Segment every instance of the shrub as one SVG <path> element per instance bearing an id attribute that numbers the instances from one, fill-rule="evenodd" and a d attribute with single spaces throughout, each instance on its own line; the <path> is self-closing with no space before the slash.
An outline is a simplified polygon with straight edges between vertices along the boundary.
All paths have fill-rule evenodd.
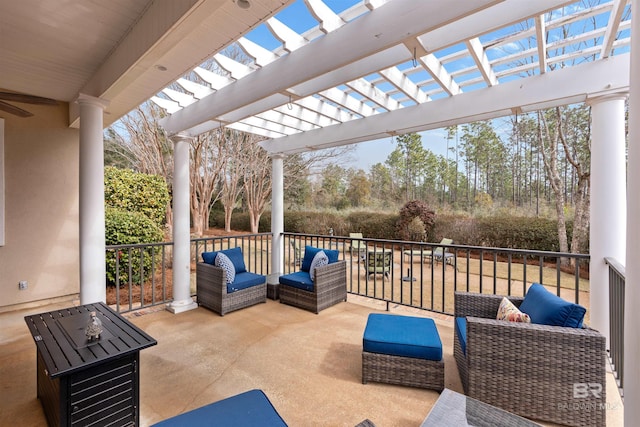
<path id="1" fill-rule="evenodd" d="M 105 211 L 105 231 L 106 245 L 118 245 L 161 242 L 163 238 L 163 233 L 160 227 L 140 212 L 133 212 L 107 207 Z M 131 282 L 138 285 L 141 280 L 145 281 L 151 278 L 152 272 L 152 249 L 145 249 L 141 255 L 140 250 L 131 250 L 132 267 L 131 272 Z M 119 279 L 121 284 L 129 281 L 129 271 L 128 264 L 130 259 L 129 251 L 117 250 L 119 251 L 108 251 L 106 263 L 107 277 L 107 284 L 114 285 L 116 278 L 116 257 L 119 257 Z"/>
<path id="2" fill-rule="evenodd" d="M 453 239 L 454 243 L 462 245 L 526 249 L 546 251 L 558 251 L 557 221 L 549 219 L 526 217 L 500 216 L 476 218 L 459 215 L 438 215 L 430 228 L 426 228 L 426 242 L 438 242 L 445 237 Z M 400 215 L 367 211 L 352 212 L 347 214 L 315 212 L 290 211 L 285 213 L 284 226 L 285 232 L 327 235 L 329 228 L 333 228 L 335 236 L 347 236 L 351 232 L 362 232 L 365 238 L 396 240 L 403 240 L 398 234 L 396 228 Z M 232 228 L 239 231 L 250 231 L 248 213 L 234 213 Z M 270 232 L 270 213 L 266 212 L 262 217 L 260 223 L 260 232 Z M 212 214 L 212 227 L 224 227 L 224 214 Z M 567 226 L 569 241 L 571 237 L 572 224 L 569 220 Z"/>
<path id="3" fill-rule="evenodd" d="M 131 170 L 112 167 L 105 167 L 105 205 L 129 212 L 140 212 L 159 226 L 164 226 L 167 206 L 170 199 L 166 183 L 162 177 L 135 172 Z"/>
<path id="4" fill-rule="evenodd" d="M 399 218 L 397 225 L 397 238 L 404 240 L 423 240 L 426 234 L 430 231 L 434 224 L 435 220 L 435 212 L 429 208 L 427 204 L 419 200 L 413 200 L 405 204 L 400 211 Z M 410 229 L 410 225 L 416 218 L 422 223 L 421 232 L 418 234 L 415 233 L 416 226 L 413 227 L 414 233 Z"/>

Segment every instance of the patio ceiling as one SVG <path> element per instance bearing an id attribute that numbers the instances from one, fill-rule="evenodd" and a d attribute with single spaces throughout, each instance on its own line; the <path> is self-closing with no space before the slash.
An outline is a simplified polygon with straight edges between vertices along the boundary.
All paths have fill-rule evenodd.
<path id="1" fill-rule="evenodd" d="M 70 103 L 70 124 L 77 125 L 78 113 L 73 102 L 80 93 L 105 99 L 110 103 L 104 115 L 105 126 L 111 124 L 211 55 L 222 49 L 288 4 L 292 0 L 251 0 L 251 8 L 244 9 L 235 4 L 235 0 L 178 0 L 164 1 L 142 0 L 67 0 L 61 1 L 39 0 L 0 1 L 0 90 L 40 96 Z M 0 111 L 0 117 L 6 117 L 7 113 Z M 27 109 L 26 104 L 15 104 Z"/>
<path id="2" fill-rule="evenodd" d="M 194 135 L 222 126 L 264 136 L 263 147 L 272 153 L 294 153 L 363 141 L 554 106 L 584 101 L 589 97 L 629 89 L 630 0 L 592 1 L 541 0 L 533 2 L 514 0 L 460 0 L 454 3 L 416 0 L 352 0 L 349 8 L 339 11 L 329 6 L 344 4 L 330 0 L 304 0 L 304 5 L 318 25 L 305 31 L 294 31 L 300 24 L 288 14 L 276 15 L 262 24 L 278 43 L 275 48 L 260 44 L 262 39 L 251 33 L 238 39 L 234 45 L 249 59 L 241 60 L 220 49 L 212 58 L 213 67 L 199 66 L 151 99 L 171 114 L 161 123 L 170 134 L 183 133 Z"/>

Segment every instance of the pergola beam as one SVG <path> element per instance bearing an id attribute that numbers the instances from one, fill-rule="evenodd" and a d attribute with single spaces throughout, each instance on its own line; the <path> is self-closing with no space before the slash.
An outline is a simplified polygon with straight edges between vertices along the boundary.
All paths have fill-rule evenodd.
<path id="1" fill-rule="evenodd" d="M 391 134 L 417 132 L 480 120 L 490 119 L 509 115 L 516 108 L 528 111 L 584 101 L 588 95 L 614 93 L 627 91 L 629 84 L 629 54 L 613 56 L 607 61 L 600 61 L 582 64 L 531 77 L 526 80 L 518 80 L 440 100 L 417 105 L 351 122 L 281 138 L 261 142 L 262 147 L 272 154 L 290 154 L 308 151 L 308 147 L 327 148 L 383 138 Z"/>
<path id="2" fill-rule="evenodd" d="M 399 44 L 410 37 L 426 33 L 439 27 L 444 23 L 453 21 L 500 2 L 496 0 L 460 0 L 454 9 L 445 2 L 425 2 L 421 0 L 394 0 L 349 23 L 342 28 L 295 50 L 288 55 L 257 70 L 234 83 L 224 87 L 200 101 L 162 120 L 162 125 L 170 135 L 195 126 L 207 120 L 221 116 L 230 110 L 235 110 L 276 93 L 283 93 L 289 88 L 337 69 Z M 349 45 L 350 49 L 337 49 L 336 47 Z M 395 31 L 399 24 L 404 31 Z"/>

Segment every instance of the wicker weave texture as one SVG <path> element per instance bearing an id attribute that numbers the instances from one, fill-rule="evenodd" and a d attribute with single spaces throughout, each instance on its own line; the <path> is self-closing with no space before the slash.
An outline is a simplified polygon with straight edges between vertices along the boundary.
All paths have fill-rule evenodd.
<path id="1" fill-rule="evenodd" d="M 571 426 L 603 426 L 606 422 L 606 361 L 605 338 L 595 330 L 509 322 L 494 320 L 502 296 L 455 292 L 455 317 L 467 316 L 467 338 L 466 355 L 462 353 L 456 332 L 454 339 L 454 353 L 465 393 L 474 398 L 528 418 L 538 419 Z M 516 299 L 515 304 L 519 305 L 521 299 Z"/>
<path id="2" fill-rule="evenodd" d="M 431 389 L 441 391 L 444 389 L 444 362 L 422 359 L 374 353 L 362 351 L 362 381 L 365 385 L 368 381 Z"/>
<path id="3" fill-rule="evenodd" d="M 280 302 L 286 304 L 294 306 L 317 313 L 324 309 L 343 301 L 346 301 L 347 295 L 346 287 L 347 275 L 346 277 L 347 268 L 346 261 L 339 261 L 316 269 L 316 275 L 313 291 L 307 291 L 293 287 L 280 283 L 279 288 L 279 294 Z"/>
<path id="4" fill-rule="evenodd" d="M 203 262 L 199 262 L 196 267 L 196 284 L 197 300 L 198 304 L 211 310 L 221 315 L 259 303 L 266 302 L 267 287 L 265 283 L 240 290 L 231 293 L 227 293 L 226 275 L 223 269 Z"/>

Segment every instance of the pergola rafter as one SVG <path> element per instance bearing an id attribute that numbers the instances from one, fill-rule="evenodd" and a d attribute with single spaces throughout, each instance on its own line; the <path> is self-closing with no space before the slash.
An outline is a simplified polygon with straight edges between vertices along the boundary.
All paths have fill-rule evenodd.
<path id="1" fill-rule="evenodd" d="M 193 70 L 199 83 L 186 78 L 152 99 L 171 115 L 162 122 L 169 133 L 184 132 L 191 134 L 221 123 L 234 129 L 255 133 L 267 138 L 290 140 L 300 133 L 326 134 L 328 142 L 320 145 L 339 145 L 330 129 L 340 123 L 355 127 L 358 121 L 370 118 L 377 123 L 382 116 L 401 110 L 460 96 L 468 92 L 495 87 L 515 79 L 528 78 L 586 61 L 596 61 L 628 49 L 630 21 L 629 12 L 630 2 L 623 0 L 604 1 L 588 9 L 564 0 L 544 0 L 523 3 L 517 0 L 463 0 L 453 10 L 444 3 L 413 0 L 363 1 L 352 0 L 352 7 L 336 12 L 321 0 L 303 0 L 309 12 L 318 25 L 300 34 L 293 29 L 296 25 L 279 16 L 270 17 L 263 26 L 281 44 L 275 48 L 267 48 L 249 35 L 238 39 L 237 46 L 246 56 L 246 60 L 219 51 L 212 59 L 217 68 L 208 70 L 201 66 Z M 306 143 L 291 150 L 282 149 L 282 144 L 265 143 L 264 148 L 276 147 L 283 152 L 321 147 Z M 582 31 L 569 31 L 561 37 L 558 29 L 575 24 L 582 25 Z M 588 30 L 586 20 L 596 23 Z M 394 133 L 398 129 L 388 129 L 386 133 Z"/>

